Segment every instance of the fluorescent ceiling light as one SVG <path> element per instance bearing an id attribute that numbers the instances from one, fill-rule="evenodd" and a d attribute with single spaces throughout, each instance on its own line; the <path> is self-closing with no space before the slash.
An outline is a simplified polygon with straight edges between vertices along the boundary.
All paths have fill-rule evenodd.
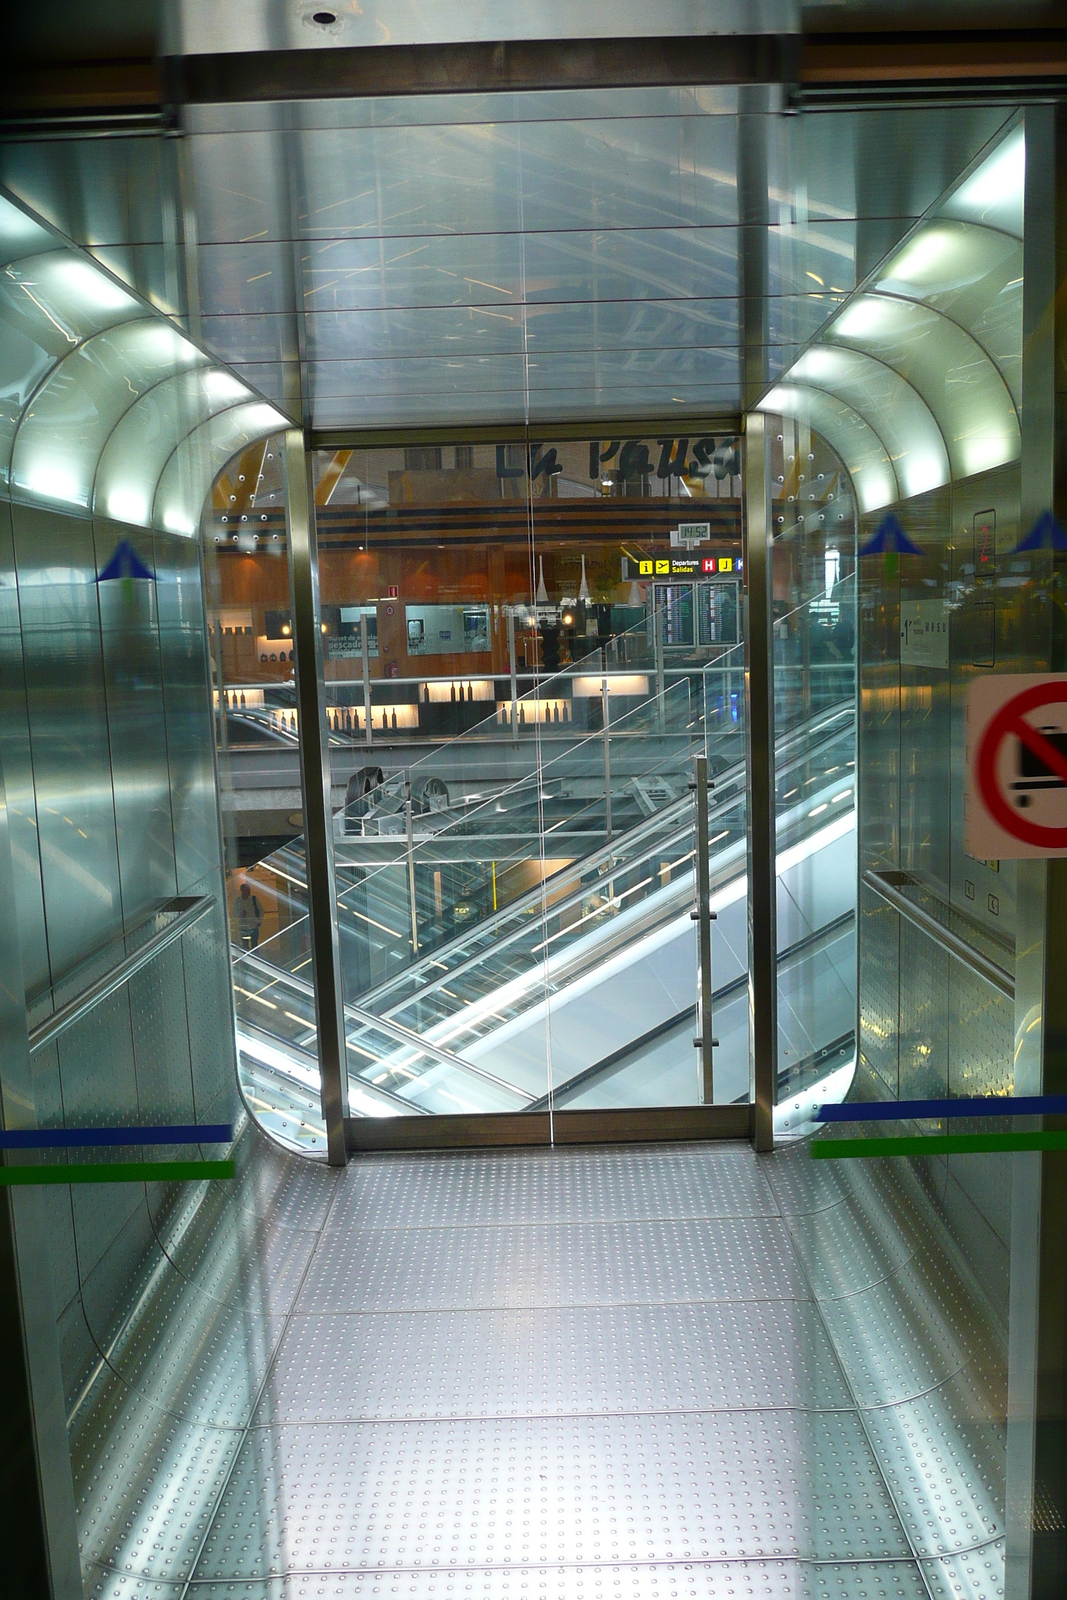
<path id="1" fill-rule="evenodd" d="M 967 208 L 980 212 L 1022 196 L 1025 179 L 1025 137 L 1023 129 L 1019 128 L 1001 144 L 956 192 L 952 199 Z"/>
<path id="2" fill-rule="evenodd" d="M 56 273 L 62 283 L 86 309 L 96 312 L 103 311 L 128 311 L 136 305 L 133 297 L 88 263 L 79 259 L 68 259 L 56 264 Z"/>
<path id="3" fill-rule="evenodd" d="M 203 383 L 205 391 L 211 400 L 221 402 L 233 402 L 250 398 L 249 390 L 230 373 L 220 369 L 214 368 L 207 371 L 203 376 Z"/>
<path id="4" fill-rule="evenodd" d="M 832 383 L 842 378 L 845 374 L 849 358 L 838 351 L 816 345 L 802 355 L 791 370 L 789 376 L 797 381 L 818 384 Z"/>
<path id="5" fill-rule="evenodd" d="M 947 228 L 929 227 L 919 232 L 900 252 L 887 263 L 881 281 L 891 281 L 924 287 L 943 281 L 947 270 L 966 261 L 968 253 L 968 242 L 966 236 Z"/>
<path id="6" fill-rule="evenodd" d="M 50 452 L 31 462 L 18 475 L 18 486 L 44 499 L 82 506 L 87 503 L 83 484 L 58 462 L 54 453 Z"/>
<path id="7" fill-rule="evenodd" d="M 897 464 L 897 471 L 901 478 L 906 497 L 927 492 L 946 483 L 949 479 L 944 461 L 935 455 L 924 453 L 914 446 Z"/>
<path id="8" fill-rule="evenodd" d="M 0 243 L 7 254 L 13 246 L 20 254 L 45 249 L 55 242 L 46 231 L 6 200 L 0 198 Z"/>
<path id="9" fill-rule="evenodd" d="M 830 335 L 858 342 L 894 332 L 901 319 L 902 307 L 888 300 L 864 294 L 849 304 L 831 325 Z"/>
<path id="10" fill-rule="evenodd" d="M 117 485 L 108 492 L 106 507 L 106 514 L 116 520 L 142 527 L 148 526 L 150 507 L 146 496 L 143 490 L 121 485 Z"/>
<path id="11" fill-rule="evenodd" d="M 168 362 L 180 365 L 193 365 L 205 361 L 203 354 L 199 351 L 175 329 L 165 324 L 155 322 L 143 324 L 139 330 L 139 337 L 147 354 L 159 362 Z"/>

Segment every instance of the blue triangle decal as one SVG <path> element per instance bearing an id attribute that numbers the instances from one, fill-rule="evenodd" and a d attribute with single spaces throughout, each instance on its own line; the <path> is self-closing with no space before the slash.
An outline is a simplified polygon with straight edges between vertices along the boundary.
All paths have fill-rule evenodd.
<path id="1" fill-rule="evenodd" d="M 890 511 L 882 520 L 870 540 L 858 550 L 858 554 L 862 556 L 885 553 L 921 555 L 920 549 L 909 539 L 896 515 Z"/>
<path id="2" fill-rule="evenodd" d="M 1060 551 L 1067 551 L 1067 534 L 1057 520 L 1048 509 L 1041 513 L 1030 532 L 1014 547 L 1013 553 L 1021 553 L 1041 549 L 1050 549 Z"/>
<path id="3" fill-rule="evenodd" d="M 140 559 L 128 540 L 123 539 L 118 543 L 112 556 L 96 580 L 98 583 L 114 579 L 140 579 L 155 582 L 155 576 Z"/>

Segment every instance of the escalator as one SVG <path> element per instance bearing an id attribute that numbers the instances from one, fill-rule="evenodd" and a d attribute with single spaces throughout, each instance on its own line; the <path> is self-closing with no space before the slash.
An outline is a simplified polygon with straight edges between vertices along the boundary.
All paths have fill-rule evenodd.
<path id="1" fill-rule="evenodd" d="M 498 745 L 490 762 L 473 734 L 461 736 L 421 763 L 382 776 L 372 789 L 362 792 L 350 781 L 345 805 L 334 818 L 335 885 L 345 995 L 356 1001 L 489 920 L 504 906 L 521 898 L 530 882 L 541 877 L 538 841 L 556 870 L 586 858 L 608 839 L 622 836 L 686 794 L 693 755 L 704 748 L 704 722 L 694 714 L 689 682 L 670 685 L 660 700 L 644 704 L 612 723 L 607 739 L 602 729 L 552 745 Z M 283 926 L 259 947 L 260 955 L 285 972 L 305 973 L 310 960 L 303 839 L 294 840 L 264 858 L 249 876 L 285 907 Z M 715 768 L 736 767 L 741 756 L 739 731 L 717 730 L 710 742 Z M 437 799 L 434 785 L 451 794 L 450 804 Z"/>
<path id="2" fill-rule="evenodd" d="M 409 961 L 345 1005 L 351 1116 L 375 1117 L 540 1110 L 548 1103 L 547 1060 L 552 1060 L 552 1095 L 556 1104 L 648 1104 L 693 1103 L 696 1092 L 696 1054 L 685 1041 L 695 1000 L 695 935 L 693 925 L 693 801 L 685 793 L 454 937 Z M 852 778 L 853 710 L 848 702 L 805 720 L 778 741 L 780 953 L 782 1093 L 787 1093 L 851 1059 L 854 1001 L 852 952 L 855 887 Z M 278 964 L 263 950 L 235 959 L 235 988 L 242 1064 L 249 1107 L 276 1136 L 307 1150 L 321 1149 L 313 996 L 307 959 Z M 710 818 L 716 1032 L 715 1099 L 746 1099 L 748 1072 L 744 763 L 737 760 L 718 772 Z M 829 886 L 816 918 L 801 916 L 790 879 L 815 872 Z"/>

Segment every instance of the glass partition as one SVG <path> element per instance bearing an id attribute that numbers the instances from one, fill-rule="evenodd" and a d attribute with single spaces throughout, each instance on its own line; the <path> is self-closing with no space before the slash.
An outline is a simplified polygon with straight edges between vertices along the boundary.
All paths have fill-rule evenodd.
<path id="1" fill-rule="evenodd" d="M 771 520 L 773 529 L 775 792 L 777 856 L 777 1066 L 778 1132 L 783 1136 L 807 1121 L 804 1112 L 815 1100 L 842 1098 L 852 1082 L 856 1051 L 856 867 L 855 844 L 856 734 L 856 504 L 849 473 L 816 431 L 791 419 L 770 419 Z M 810 730 L 801 761 L 782 762 L 783 735 L 800 728 Z"/>
<path id="2" fill-rule="evenodd" d="M 321 1079 L 307 922 L 307 891 L 288 554 L 285 533 L 281 450 L 276 436 L 258 441 L 231 459 L 212 484 L 203 540 L 220 801 L 223 830 L 239 1064 L 246 1101 L 265 1129 L 294 1147 L 313 1154 L 326 1148 L 320 1098 Z M 284 990 L 277 985 L 280 971 L 292 980 Z"/>
<path id="3" fill-rule="evenodd" d="M 744 987 L 743 880 L 744 785 L 739 452 L 735 438 L 696 434 L 692 439 L 514 442 L 319 452 L 314 467 L 337 914 L 353 1116 L 697 1103 L 703 1090 L 692 1038 L 696 967 L 693 897 L 693 761 L 706 755 L 717 784 L 712 803 L 714 876 L 724 909 L 713 938 L 725 1003 Z M 255 947 L 235 953 L 235 983 L 244 1068 L 267 1104 L 272 1073 L 282 1080 L 270 1124 L 294 1139 L 298 1122 L 315 1132 L 315 1049 L 304 851 L 296 811 L 277 804 L 297 762 L 282 484 L 267 446 L 233 461 L 214 487 L 209 533 L 220 765 L 231 777 L 230 865 L 264 912 Z M 747 1098 L 747 1030 L 734 1020 L 723 1079 L 731 1099 Z M 656 978 L 647 976 L 650 944 L 660 951 Z"/>

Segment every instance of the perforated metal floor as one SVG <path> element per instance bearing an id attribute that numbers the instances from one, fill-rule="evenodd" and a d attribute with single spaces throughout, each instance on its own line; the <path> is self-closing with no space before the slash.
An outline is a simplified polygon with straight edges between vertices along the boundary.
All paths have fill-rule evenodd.
<path id="1" fill-rule="evenodd" d="M 156 1226 L 161 1251 L 131 1292 L 131 1316 L 120 1331 L 92 1327 L 91 1295 L 83 1311 L 104 1360 L 78 1406 L 73 1438 L 88 1596 L 189 1600 L 403 1599 L 672 1600 L 693 1596 L 991 1600 L 1002 1592 L 1003 1445 L 1001 1356 L 979 1299 L 932 1234 L 926 1197 L 905 1179 L 820 1172 L 797 1150 L 759 1161 L 746 1146 L 702 1145 L 363 1157 L 339 1175 L 288 1159 L 250 1137 L 241 1183 Z"/>

